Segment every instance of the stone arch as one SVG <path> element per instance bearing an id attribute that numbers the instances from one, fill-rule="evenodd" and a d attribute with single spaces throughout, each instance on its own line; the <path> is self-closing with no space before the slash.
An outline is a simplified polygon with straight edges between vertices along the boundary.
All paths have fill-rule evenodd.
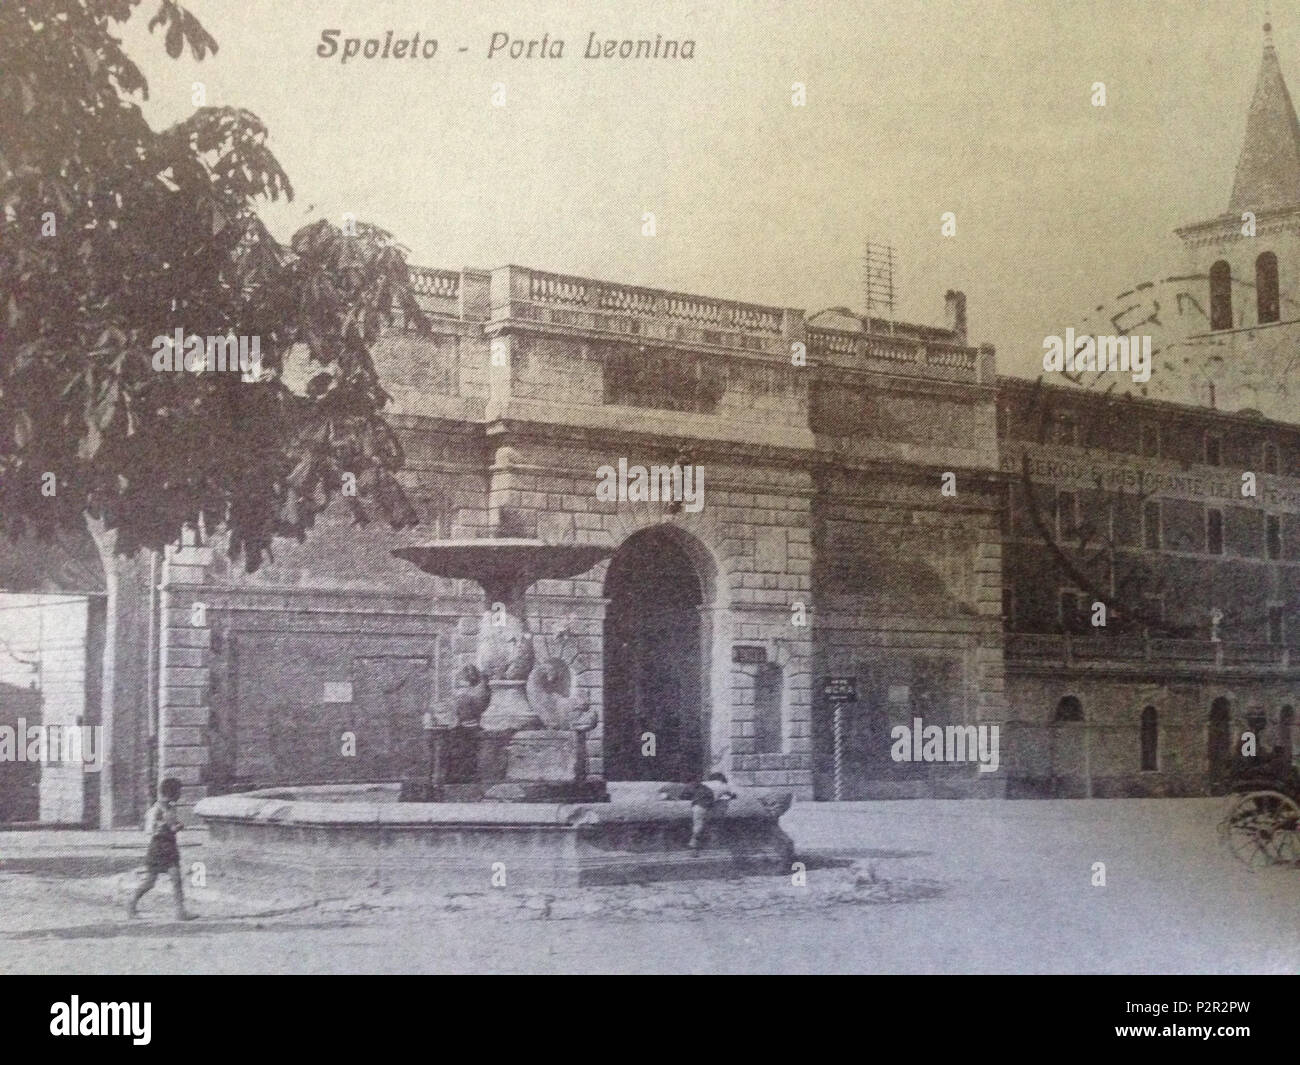
<path id="1" fill-rule="evenodd" d="M 711 728 L 716 631 L 717 566 L 709 549 L 697 538 L 670 522 L 651 523 L 623 537 L 605 572 L 604 666 L 602 739 L 603 773 L 610 780 L 700 780 L 714 760 Z"/>
<path id="2" fill-rule="evenodd" d="M 662 511 L 647 512 L 631 508 L 622 508 L 611 517 L 611 538 L 620 550 L 631 539 L 650 530 L 663 530 L 690 558 L 701 580 L 703 605 L 711 610 L 726 606 L 727 580 L 728 571 L 720 558 L 709 545 L 721 544 L 721 531 L 712 517 L 706 517 L 703 511 L 698 514 L 679 514 L 666 519 Z"/>

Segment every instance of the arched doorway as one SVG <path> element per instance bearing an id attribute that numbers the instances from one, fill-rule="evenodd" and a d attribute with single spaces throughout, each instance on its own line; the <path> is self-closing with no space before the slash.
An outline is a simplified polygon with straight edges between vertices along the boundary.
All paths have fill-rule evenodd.
<path id="1" fill-rule="evenodd" d="M 1069 694 L 1060 698 L 1053 713 L 1052 726 L 1049 732 L 1049 751 L 1053 797 L 1064 798 L 1091 797 L 1090 739 L 1084 707 L 1078 695 Z"/>
<path id="2" fill-rule="evenodd" d="M 1227 775 L 1231 759 L 1230 702 L 1226 697 L 1220 696 L 1211 703 L 1207 743 L 1207 757 L 1210 781 L 1220 781 Z"/>
<path id="3" fill-rule="evenodd" d="M 700 607 L 705 603 L 704 583 L 678 532 L 656 527 L 633 535 L 623 544 L 610 563 L 605 586 L 608 603 L 604 628 L 604 776 L 611 780 L 698 780 L 703 776 L 707 742 Z"/>

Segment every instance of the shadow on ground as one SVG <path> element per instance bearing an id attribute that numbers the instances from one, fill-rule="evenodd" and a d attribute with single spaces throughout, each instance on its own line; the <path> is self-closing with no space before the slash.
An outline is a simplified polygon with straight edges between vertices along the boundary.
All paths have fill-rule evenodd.
<path id="1" fill-rule="evenodd" d="M 929 856 L 932 852 L 916 850 L 863 849 L 836 849 L 807 849 L 796 854 L 796 860 L 803 862 L 807 869 L 845 868 L 853 865 L 856 859 L 894 860 Z"/>
<path id="2" fill-rule="evenodd" d="M 256 921 L 250 924 L 248 920 L 214 919 L 198 918 L 187 922 L 160 920 L 123 920 L 115 922 L 104 922 L 64 928 L 37 929 L 3 936 L 0 939 L 13 941 L 58 939 L 69 940 L 118 938 L 153 938 L 174 939 L 180 937 L 196 937 L 225 932 L 246 932 L 252 929 L 294 931 L 333 930 L 358 927 L 356 922 L 338 920 L 287 924 L 272 926 Z"/>

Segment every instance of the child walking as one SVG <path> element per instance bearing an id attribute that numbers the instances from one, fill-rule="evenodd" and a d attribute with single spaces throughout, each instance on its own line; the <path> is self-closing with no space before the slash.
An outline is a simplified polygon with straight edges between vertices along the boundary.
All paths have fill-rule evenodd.
<path id="1" fill-rule="evenodd" d="M 688 845 L 692 849 L 699 849 L 703 837 L 709 821 L 715 815 L 714 810 L 719 814 L 725 811 L 727 801 L 736 797 L 736 793 L 730 789 L 726 776 L 720 772 L 713 772 L 696 787 L 691 795 L 692 805 L 692 833 Z"/>
<path id="2" fill-rule="evenodd" d="M 148 810 L 144 828 L 150 839 L 146 855 L 147 875 L 128 905 L 128 915 L 133 918 L 138 916 L 137 905 L 142 897 L 154 886 L 160 873 L 168 872 L 172 881 L 177 920 L 189 920 L 192 916 L 185 911 L 180 865 L 180 855 L 175 835 L 183 828 L 176 812 L 176 804 L 181 792 L 180 780 L 168 776 L 159 785 L 159 800 Z"/>

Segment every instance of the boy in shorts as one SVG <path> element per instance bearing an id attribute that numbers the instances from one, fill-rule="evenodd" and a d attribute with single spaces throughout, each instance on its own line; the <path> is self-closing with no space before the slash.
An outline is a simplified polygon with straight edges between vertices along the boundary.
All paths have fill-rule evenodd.
<path id="1" fill-rule="evenodd" d="M 128 904 L 128 915 L 133 918 L 138 916 L 137 906 L 140 900 L 155 884 L 160 873 L 167 872 L 172 880 L 177 920 L 192 919 L 185 909 L 180 866 L 180 855 L 175 835 L 183 828 L 176 812 L 176 804 L 181 792 L 181 781 L 169 776 L 159 784 L 159 800 L 148 810 L 144 828 L 150 839 L 146 855 L 146 877 Z"/>

